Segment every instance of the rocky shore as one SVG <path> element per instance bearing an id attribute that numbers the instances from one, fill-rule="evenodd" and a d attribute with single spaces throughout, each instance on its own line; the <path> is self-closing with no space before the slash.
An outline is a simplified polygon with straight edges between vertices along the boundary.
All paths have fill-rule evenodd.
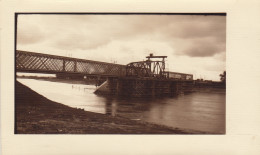
<path id="1" fill-rule="evenodd" d="M 15 97 L 15 133 L 20 134 L 206 134 L 202 132 L 188 131 L 149 123 L 132 120 L 126 118 L 118 117 L 90 112 L 85 111 L 81 109 L 73 108 L 67 106 L 62 104 L 51 101 L 18 82 L 16 82 Z"/>

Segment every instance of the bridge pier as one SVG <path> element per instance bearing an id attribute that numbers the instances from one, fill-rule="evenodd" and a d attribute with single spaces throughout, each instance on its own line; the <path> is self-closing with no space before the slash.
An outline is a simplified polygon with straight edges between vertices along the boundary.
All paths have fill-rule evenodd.
<path id="1" fill-rule="evenodd" d="M 95 92 L 97 94 L 109 95 L 128 96 L 136 97 L 155 96 L 171 96 L 178 95 L 184 93 L 191 92 L 193 88 L 193 81 L 181 81 L 165 79 L 159 79 L 137 78 L 139 79 L 133 78 L 116 78 L 110 77 L 112 78 L 108 78 L 100 87 L 99 86 Z"/>

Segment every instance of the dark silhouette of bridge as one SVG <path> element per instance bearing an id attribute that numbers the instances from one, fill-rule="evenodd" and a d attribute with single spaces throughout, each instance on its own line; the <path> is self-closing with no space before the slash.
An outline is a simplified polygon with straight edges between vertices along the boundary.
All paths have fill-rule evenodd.
<path id="1" fill-rule="evenodd" d="M 193 80 L 193 75 L 189 74 L 180 73 L 164 71 L 165 67 L 164 60 L 167 56 L 151 56 L 153 55 L 147 56 L 148 60 L 139 62 L 132 62 L 126 65 L 123 65 L 90 60 L 81 59 L 68 57 L 45 54 L 25 51 L 16 50 L 16 72 L 36 73 L 40 73 L 55 74 L 59 77 L 65 76 L 72 76 L 72 75 L 80 77 L 85 76 L 90 76 L 113 77 L 134 77 L 139 78 L 137 77 L 156 78 L 163 78 L 185 80 Z M 151 61 L 150 58 L 163 58 L 163 61 Z"/>
<path id="2" fill-rule="evenodd" d="M 56 78 L 79 79 L 83 79 L 84 77 L 93 76 L 99 81 L 101 77 L 103 79 L 102 83 L 98 82 L 100 85 L 96 91 L 96 93 L 105 94 L 121 95 L 130 96 L 128 95 L 137 96 L 174 95 L 192 91 L 193 83 L 193 75 L 188 74 L 165 71 L 165 58 L 168 56 L 154 56 L 150 54 L 145 61 L 134 62 L 124 65 L 81 59 L 45 54 L 24 51 L 16 50 L 16 72 L 37 73 L 56 74 Z M 151 60 L 160 58 L 163 60 Z"/>

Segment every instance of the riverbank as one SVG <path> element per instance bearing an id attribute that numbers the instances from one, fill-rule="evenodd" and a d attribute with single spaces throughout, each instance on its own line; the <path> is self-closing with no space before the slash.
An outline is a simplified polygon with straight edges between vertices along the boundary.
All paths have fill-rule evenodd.
<path id="1" fill-rule="evenodd" d="M 131 120 L 126 118 L 109 116 L 110 115 L 99 114 L 85 111 L 81 109 L 72 108 L 56 102 L 51 101 L 18 82 L 16 82 L 16 95 L 15 102 L 16 124 L 16 133 L 21 134 L 207 134 L 207 133 L 192 131 L 183 130 L 176 128 L 172 128 L 164 126 L 143 122 Z"/>

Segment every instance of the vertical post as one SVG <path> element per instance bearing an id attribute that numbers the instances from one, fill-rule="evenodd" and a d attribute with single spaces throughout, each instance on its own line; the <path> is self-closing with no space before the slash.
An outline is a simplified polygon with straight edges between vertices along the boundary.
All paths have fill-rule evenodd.
<path id="1" fill-rule="evenodd" d="M 165 70 L 165 58 L 163 58 L 162 63 L 162 67 L 164 73 Z"/>
<path id="2" fill-rule="evenodd" d="M 123 93 L 122 90 L 122 81 L 119 77 L 116 82 L 116 93 L 117 95 L 121 95 Z"/>
<path id="3" fill-rule="evenodd" d="M 74 64 L 74 72 L 77 72 L 77 61 L 75 59 Z"/>
<path id="4" fill-rule="evenodd" d="M 178 81 L 174 81 L 173 84 L 173 96 L 174 96 L 178 95 L 179 91 L 178 87 L 179 89 L 178 85 Z"/>
<path id="5" fill-rule="evenodd" d="M 65 72 L 65 60 L 63 58 L 63 67 L 62 71 Z"/>

